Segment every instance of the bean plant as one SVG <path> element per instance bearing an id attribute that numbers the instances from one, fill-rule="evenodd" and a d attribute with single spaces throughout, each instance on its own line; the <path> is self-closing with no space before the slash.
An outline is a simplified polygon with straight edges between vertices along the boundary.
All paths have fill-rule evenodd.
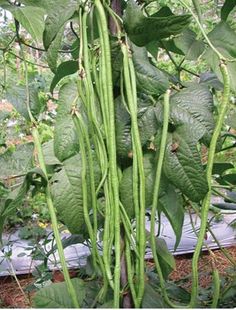
<path id="1" fill-rule="evenodd" d="M 231 26 L 230 20 L 236 1 L 225 1 L 212 31 L 208 32 L 204 26 L 205 16 L 202 12 L 202 2 L 197 0 L 188 1 L 182 0 L 175 1 L 172 10 L 167 1 L 77 0 L 24 0 L 14 1 L 0 0 L 2 9 L 12 14 L 14 21 L 12 36 L 1 47 L 4 69 L 3 94 L 25 118 L 30 126 L 33 142 L 24 145 L 24 159 L 20 168 L 23 172 L 23 179 L 20 186 L 2 202 L 0 222 L 2 231 L 5 219 L 19 208 L 28 191 L 45 193 L 47 203 L 65 282 L 48 286 L 38 291 L 34 297 L 35 307 L 102 307 L 126 308 L 155 307 L 192 308 L 202 306 L 199 294 L 198 263 L 206 232 L 210 229 L 208 222 L 211 195 L 216 187 L 235 189 L 235 174 L 228 180 L 224 170 L 235 166 L 217 166 L 214 160 L 216 152 L 221 151 L 223 143 L 230 133 L 222 135 L 228 128 L 224 120 L 231 105 L 230 98 L 236 89 L 235 70 L 235 49 L 236 35 Z M 190 294 L 186 292 L 184 300 L 173 294 L 173 285 L 167 277 L 175 267 L 174 259 L 160 235 L 162 212 L 168 218 L 176 237 L 175 250 L 181 238 L 185 210 L 193 208 L 201 219 L 201 226 L 197 235 L 198 239 L 192 260 L 192 286 Z M 51 95 L 59 89 L 53 139 L 43 144 L 38 130 L 45 108 L 39 84 L 30 74 L 29 67 L 33 62 L 28 59 L 28 50 L 40 51 L 53 74 L 50 89 Z M 64 223 L 71 233 L 83 236 L 91 245 L 91 274 L 82 278 L 70 279 L 58 226 L 59 222 Z M 13 84 L 8 82 L 7 58 L 14 48 L 18 44 L 22 76 L 18 83 Z M 215 267 L 214 254 L 210 251 L 212 258 L 212 298 L 206 305 L 214 308 L 218 306 L 221 290 L 219 272 Z M 16 163 L 22 151 L 19 146 L 11 157 L 7 152 L 1 154 L 1 165 Z M 150 247 L 155 266 L 151 272 L 145 261 L 146 251 Z M 174 64 L 174 75 L 164 70 L 162 64 L 167 60 Z M 146 231 L 146 212 L 150 213 L 151 229 Z M 102 249 L 98 243 L 98 233 L 102 241 Z M 203 153 L 207 155 L 207 161 L 203 161 Z M 204 65 L 198 67 L 199 58 Z M 231 263 L 235 266 L 235 261 L 229 256 Z M 182 290 L 175 286 L 176 293 Z M 1 177 L 7 174 L 2 170 Z M 220 178 L 212 177 L 218 173 Z"/>

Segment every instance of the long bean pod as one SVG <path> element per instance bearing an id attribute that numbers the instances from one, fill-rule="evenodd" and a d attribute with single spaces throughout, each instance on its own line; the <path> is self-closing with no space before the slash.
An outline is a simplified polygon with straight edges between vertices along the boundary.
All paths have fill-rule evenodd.
<path id="1" fill-rule="evenodd" d="M 112 74 L 111 65 L 111 55 L 107 21 L 105 12 L 103 6 L 99 0 L 95 0 L 94 2 L 97 12 L 97 20 L 100 36 L 102 39 L 101 51 L 104 56 L 105 65 L 106 71 L 103 77 L 103 82 L 105 86 L 104 90 L 107 95 L 107 102 L 104 103 L 107 104 L 109 115 L 109 129 L 107 139 L 109 159 L 110 178 L 112 195 L 113 201 L 112 199 L 113 207 L 112 209 L 113 213 L 115 245 L 115 257 L 114 280 L 114 307 L 119 308 L 120 298 L 120 260 L 121 256 L 120 241 L 120 221 L 119 198 L 119 185 L 117 168 L 116 151 L 115 121 L 114 101 L 113 96 Z"/>

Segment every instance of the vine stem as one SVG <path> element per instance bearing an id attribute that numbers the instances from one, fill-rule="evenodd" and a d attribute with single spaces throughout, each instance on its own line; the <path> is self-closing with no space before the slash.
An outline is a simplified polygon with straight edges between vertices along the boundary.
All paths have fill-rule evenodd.
<path id="1" fill-rule="evenodd" d="M 225 63 L 221 60 L 220 67 L 224 83 L 224 87 L 222 103 L 220 109 L 216 125 L 214 130 L 209 149 L 207 166 L 206 171 L 206 175 L 209 189 L 207 194 L 203 202 L 201 210 L 201 223 L 198 240 L 193 257 L 192 262 L 192 287 L 191 298 L 189 306 L 191 309 L 195 304 L 197 299 L 198 291 L 198 273 L 197 266 L 199 257 L 203 243 L 207 226 L 209 207 L 210 207 L 210 203 L 212 184 L 211 185 L 212 173 L 214 158 L 218 138 L 220 135 L 221 130 L 224 120 L 225 116 L 228 106 L 230 91 L 230 80 L 227 68 Z"/>

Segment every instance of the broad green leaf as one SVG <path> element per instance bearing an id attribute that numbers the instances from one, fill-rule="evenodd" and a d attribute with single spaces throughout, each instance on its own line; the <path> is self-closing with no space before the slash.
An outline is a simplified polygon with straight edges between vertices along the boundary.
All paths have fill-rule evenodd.
<path id="1" fill-rule="evenodd" d="M 78 38 L 72 43 L 71 48 L 71 54 L 74 60 L 78 60 L 79 56 L 79 50 L 80 44 L 80 40 Z"/>
<path id="2" fill-rule="evenodd" d="M 122 53 L 120 48 L 119 43 L 115 42 L 112 42 L 111 45 L 111 55 L 112 69 L 112 73 L 113 85 L 115 85 L 119 83 L 120 75 L 121 75 L 122 65 Z"/>
<path id="3" fill-rule="evenodd" d="M 42 145 L 43 155 L 44 153 L 44 158 L 46 165 L 51 166 L 57 165 L 61 165 L 61 163 L 55 155 L 54 150 L 54 140 L 50 140 Z"/>
<path id="4" fill-rule="evenodd" d="M 121 99 L 122 98 L 118 97 L 115 102 L 115 109 L 116 129 L 116 145 L 117 153 L 119 158 L 127 158 L 129 154 L 132 150 L 131 128 L 131 119 L 129 114 L 122 103 Z"/>
<path id="5" fill-rule="evenodd" d="M 68 228 L 72 234 L 77 234 L 84 233 L 86 229 L 84 222 L 83 202 L 82 183 L 81 175 L 82 165 L 81 156 L 78 154 L 64 161 L 60 171 L 54 174 L 51 181 L 52 182 L 51 191 L 52 189 L 53 200 L 54 204 L 57 209 L 61 219 L 65 224 Z M 94 168 L 95 186 L 98 186 L 100 179 L 100 171 L 97 163 L 94 161 Z M 88 207 L 91 208 L 91 196 L 92 195 L 88 194 Z M 89 170 L 88 173 L 89 176 Z"/>
<path id="6" fill-rule="evenodd" d="M 230 110 L 229 111 L 227 115 L 227 118 L 225 122 L 226 124 L 234 129 L 236 129 L 236 110 L 235 108 Z"/>
<path id="7" fill-rule="evenodd" d="M 226 21 L 230 13 L 236 6 L 236 0 L 225 0 L 224 4 L 221 10 L 221 19 L 225 21 Z"/>
<path id="8" fill-rule="evenodd" d="M 157 12 L 151 15 L 151 17 L 165 17 L 169 16 L 174 15 L 170 8 L 167 6 L 162 7 L 158 12 Z"/>
<path id="9" fill-rule="evenodd" d="M 160 41 L 153 41 L 147 44 L 146 47 L 147 49 L 152 55 L 156 60 L 157 57 L 157 53 L 159 48 L 161 48 L 180 55 L 184 55 L 184 52 L 177 47 L 175 43 L 174 39 L 168 39 L 164 40 L 164 39 Z"/>
<path id="10" fill-rule="evenodd" d="M 136 74 L 137 84 L 138 89 L 149 95 L 159 95 L 165 92 L 169 85 L 168 79 L 164 73 L 150 63 L 148 57 L 146 48 L 142 47 L 138 47 L 132 44 L 133 58 L 134 66 Z"/>
<path id="11" fill-rule="evenodd" d="M 124 158 L 131 156 L 132 149 L 131 126 L 131 119 L 129 114 L 124 106 L 121 101 L 121 97 L 117 97 L 115 105 L 116 119 L 116 133 L 117 153 L 119 157 Z M 158 129 L 159 125 L 156 118 L 155 107 L 151 106 L 146 106 L 140 108 L 138 112 L 138 124 L 141 142 L 144 146 L 152 136 L 155 135 Z M 141 100 L 138 101 L 141 105 Z M 144 100 L 142 102 L 144 105 Z"/>
<path id="12" fill-rule="evenodd" d="M 223 89 L 223 85 L 219 80 L 215 74 L 215 73 L 209 71 L 200 74 L 200 84 L 202 84 L 207 85 L 207 86 L 215 89 L 216 90 L 222 91 Z"/>
<path id="13" fill-rule="evenodd" d="M 30 170 L 26 175 L 21 185 L 9 193 L 9 194 L 4 200 L 0 207 L 0 240 L 6 218 L 11 215 L 15 212 L 17 208 L 21 207 L 21 206 L 26 195 L 30 189 L 31 186 L 37 186 L 37 182 L 39 182 L 41 186 L 45 187 L 47 182 L 45 178 L 45 176 L 41 169 L 37 168 Z"/>
<path id="14" fill-rule="evenodd" d="M 217 48 L 222 55 L 228 59 L 236 59 L 236 48 L 235 44 L 236 40 L 236 34 L 232 28 L 225 22 L 221 22 L 216 25 L 214 29 L 208 34 L 208 36 L 213 45 Z M 219 65 L 219 59 L 213 50 L 209 47 L 203 55 L 204 58 L 211 68 L 214 71 L 221 82 L 223 81 L 222 76 Z M 227 67 L 229 72 L 231 88 L 234 91 L 236 91 L 236 81 L 235 77 L 236 67 L 236 62 L 228 62 Z"/>
<path id="15" fill-rule="evenodd" d="M 180 16 L 172 15 L 165 17 L 147 17 L 142 13 L 141 9 L 133 0 L 129 0 L 124 16 L 124 23 L 125 29 L 130 39 L 138 46 L 143 46 L 152 41 L 159 40 L 169 37 L 172 35 L 176 35 L 182 32 L 184 28 L 188 26 L 191 18 L 190 15 L 182 15 Z"/>
<path id="16" fill-rule="evenodd" d="M 229 183 L 233 185 L 236 185 L 236 174 L 234 173 L 230 174 L 227 174 L 223 176 L 223 181 L 224 179 L 225 183 Z"/>
<path id="17" fill-rule="evenodd" d="M 205 144 L 209 145 L 214 128 L 213 107 L 213 97 L 211 93 L 205 85 L 195 84 L 189 87 L 184 89 L 177 93 L 171 96 L 170 105 L 171 109 L 170 114 L 171 122 L 176 126 L 184 124 L 188 127 L 192 135 L 193 139 L 197 141 L 201 138 Z"/>
<path id="18" fill-rule="evenodd" d="M 162 184 L 163 190 L 162 195 L 159 200 L 159 202 L 161 209 L 165 214 L 169 221 L 175 233 L 176 239 L 175 245 L 175 249 L 177 248 L 181 238 L 182 234 L 182 230 L 184 219 L 184 215 L 183 202 L 181 194 L 177 191 L 175 187 L 163 177 L 162 178 L 163 186 Z"/>
<path id="19" fill-rule="evenodd" d="M 158 129 L 160 125 L 157 120 L 156 115 L 156 107 L 154 106 L 150 106 L 143 108 L 139 109 L 138 114 L 138 124 L 140 136 L 140 138 L 142 145 L 144 145 L 156 134 Z"/>
<path id="20" fill-rule="evenodd" d="M 59 30 L 55 38 L 52 43 L 49 47 L 46 54 L 47 56 L 47 61 L 49 66 L 52 71 L 52 72 L 56 74 L 57 68 L 57 62 L 58 58 L 59 50 L 61 46 L 62 39 L 64 31 L 64 29 L 62 26 L 61 30 Z"/>
<path id="21" fill-rule="evenodd" d="M 190 297 L 190 293 L 186 290 L 180 286 L 179 287 L 178 281 L 176 284 L 172 282 L 168 282 L 167 284 L 166 282 L 166 289 L 170 298 L 177 301 L 182 303 L 182 304 L 186 303 L 185 304 L 189 303 Z"/>
<path id="22" fill-rule="evenodd" d="M 75 0 L 65 0 L 63 1 L 58 1 L 55 6 L 53 11 L 49 12 L 45 22 L 45 28 L 43 36 L 43 41 L 45 49 L 47 50 L 54 39 L 55 39 L 57 34 L 69 19 L 72 17 L 78 6 L 78 2 Z"/>
<path id="23" fill-rule="evenodd" d="M 65 77 L 66 76 L 76 73 L 78 70 L 78 61 L 73 60 L 69 60 L 60 64 L 58 67 L 54 77 L 50 86 L 50 89 L 51 93 L 52 93 L 54 89 L 61 79 Z"/>
<path id="24" fill-rule="evenodd" d="M 43 34 L 44 28 L 44 15 L 45 13 L 43 9 L 38 7 L 28 6 L 24 7 L 20 7 L 12 6 L 10 10 L 10 11 L 18 22 L 27 30 L 34 40 L 38 42 L 42 41 Z"/>
<path id="25" fill-rule="evenodd" d="M 177 48 L 183 51 L 185 55 L 185 59 L 190 60 L 196 60 L 203 52 L 205 48 L 204 47 L 204 43 L 201 41 L 196 39 L 196 35 L 193 31 L 189 29 L 185 29 L 178 37 L 174 39 L 174 42 Z"/>
<path id="26" fill-rule="evenodd" d="M 74 155 L 78 152 L 79 148 L 79 144 L 75 129 L 75 128 L 71 113 L 72 105 L 75 104 L 79 105 L 80 101 L 79 102 L 77 87 L 74 82 L 69 82 L 61 87 L 59 94 L 57 113 L 55 126 L 54 143 L 54 151 L 57 158 L 62 161 Z"/>
<path id="27" fill-rule="evenodd" d="M 133 190 L 133 180 L 132 176 L 133 170 L 132 166 L 130 167 L 129 167 L 123 171 L 123 175 L 120 184 L 120 197 L 121 201 L 125 208 L 128 215 L 131 217 L 134 215 L 134 211 Z M 145 191 L 146 193 L 145 198 L 145 202 L 146 208 L 150 207 L 152 203 L 153 197 L 153 190 L 154 186 L 156 169 L 155 168 L 155 154 L 153 153 L 146 153 L 143 158 L 145 178 Z M 161 185 L 159 196 L 160 198 L 164 194 L 163 189 L 164 191 L 162 184 Z"/>
<path id="28" fill-rule="evenodd" d="M 21 206 L 24 198 L 29 189 L 29 186 L 26 178 L 25 178 L 21 186 L 17 188 L 11 192 L 10 193 L 3 202 L 1 200 L 0 217 L 0 240 L 1 242 L 4 225 L 6 218 L 11 215 L 16 211 L 17 208 Z"/>
<path id="29" fill-rule="evenodd" d="M 10 176 L 15 176 L 25 174 L 29 171 L 28 170 L 32 168 L 33 152 L 34 147 L 33 143 L 27 143 L 25 144 L 17 145 L 15 151 L 11 152 L 13 151 L 8 150 L 4 152 L 4 153 L 0 155 L 0 179 L 9 177 Z"/>
<path id="30" fill-rule="evenodd" d="M 164 239 L 157 237 L 156 240 L 156 249 L 159 260 L 162 269 L 163 275 L 164 273 L 165 278 L 167 278 L 170 272 L 174 269 L 175 269 L 175 260 L 173 256 L 170 252 L 167 247 L 167 245 Z"/>
<path id="31" fill-rule="evenodd" d="M 38 7 L 44 9 L 46 14 L 48 14 L 50 12 L 55 10 L 55 8 L 58 4 L 59 3 L 63 1 L 64 0 L 36 0 L 38 1 L 32 0 L 20 0 L 19 2 L 27 6 Z"/>
<path id="32" fill-rule="evenodd" d="M 143 298 L 142 303 L 142 308 L 149 308 L 153 309 L 158 308 L 165 308 L 165 304 L 159 292 L 155 290 L 154 289 L 150 284 L 146 283 L 145 285 L 145 289 Z"/>
<path id="33" fill-rule="evenodd" d="M 222 175 L 226 170 L 234 168 L 234 165 L 230 163 L 226 163 L 226 162 L 224 163 L 214 163 L 213 165 L 213 169 L 212 173 L 213 175 L 215 174 Z"/>
<path id="34" fill-rule="evenodd" d="M 173 185 L 181 190 L 181 192 L 187 196 L 191 201 L 198 202 L 204 198 L 208 190 L 208 186 L 204 170 L 201 162 L 201 158 L 197 148 L 196 142 L 189 133 L 189 129 L 184 126 L 180 126 L 173 133 L 169 133 L 163 166 L 163 171 L 166 176 Z"/>
<path id="35" fill-rule="evenodd" d="M 26 101 L 27 103 L 26 91 L 26 87 L 23 85 L 12 85 L 7 88 L 6 93 L 6 97 L 8 101 L 12 104 L 19 114 L 21 114 L 25 119 L 30 120 L 29 115 L 27 110 Z M 32 115 L 37 118 L 41 111 L 45 108 L 45 104 L 41 102 L 40 98 L 39 97 L 39 91 L 38 87 L 36 83 L 31 83 L 29 86 L 29 90 L 30 108 Z"/>
<path id="36" fill-rule="evenodd" d="M 65 282 L 60 282 L 62 283 L 56 283 L 41 289 L 36 293 L 33 299 L 34 300 L 34 304 L 36 308 L 74 308 L 74 306 L 71 298 L 68 292 Z M 81 279 L 75 278 L 71 280 L 72 284 L 78 296 L 78 302 L 83 300 L 84 298 L 85 292 L 84 283 Z"/>

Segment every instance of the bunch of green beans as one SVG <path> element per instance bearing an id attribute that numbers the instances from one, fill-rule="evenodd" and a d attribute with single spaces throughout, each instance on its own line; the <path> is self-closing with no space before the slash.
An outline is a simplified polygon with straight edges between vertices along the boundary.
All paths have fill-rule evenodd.
<path id="1" fill-rule="evenodd" d="M 102 273 L 103 285 L 98 297 L 99 302 L 103 301 L 110 286 L 113 291 L 114 308 L 119 308 L 121 304 L 122 290 L 120 278 L 122 273 L 121 258 L 124 253 L 127 276 L 127 286 L 130 292 L 135 308 L 141 307 L 145 288 L 145 256 L 146 242 L 145 219 L 145 178 L 142 146 L 139 132 L 136 82 L 135 71 L 127 37 L 121 40 L 120 25 L 120 20 L 107 4 L 103 3 L 99 0 L 94 0 L 92 7 L 86 5 L 79 7 L 79 32 L 80 44 L 79 59 L 78 96 L 81 100 L 86 114 L 86 121 L 74 102 L 72 105 L 72 114 L 78 138 L 82 163 L 81 177 L 82 181 L 83 208 L 84 218 L 92 245 L 91 250 L 93 263 L 95 272 L 94 277 Z M 110 40 L 107 21 L 107 14 L 114 18 L 118 31 L 117 35 L 123 57 L 123 63 L 121 73 L 121 95 L 123 103 L 130 115 L 131 121 L 132 153 L 132 178 L 134 210 L 136 225 L 135 232 L 119 196 L 119 182 L 123 176 L 117 161 L 115 122 L 115 106 L 113 92 Z M 198 294 L 198 261 L 205 235 L 210 201 L 212 170 L 216 145 L 227 109 L 230 90 L 229 83 L 229 77 L 225 59 L 211 43 L 203 28 L 199 26 L 202 33 L 210 47 L 215 51 L 220 60 L 220 67 L 224 83 L 223 99 L 210 145 L 206 172 L 209 190 L 203 202 L 201 210 L 201 227 L 198 237 L 198 241 L 192 262 L 192 289 L 190 303 L 184 307 L 191 308 L 196 306 Z M 151 216 L 151 247 L 163 297 L 170 307 L 176 308 L 183 307 L 173 303 L 168 296 L 163 275 L 156 251 L 155 217 L 158 210 L 158 197 L 167 138 L 169 118 L 169 106 L 170 90 L 168 89 L 164 96 L 163 103 L 163 125 L 154 187 Z M 67 287 L 75 308 L 79 307 L 78 299 L 70 279 L 59 234 L 57 220 L 48 183 L 46 190 L 47 202 Z M 36 122 L 31 113 L 29 105 L 29 90 L 27 90 L 27 106 L 31 121 L 34 126 L 32 132 L 40 166 L 48 182 L 48 177 Z M 103 254 L 99 253 L 97 245 L 98 219 L 98 197 L 101 192 L 104 198 Z M 99 46 L 95 48 L 94 41 L 88 43 L 88 33 L 87 23 L 91 16 L 95 18 L 99 36 Z M 214 269 L 213 277 L 215 290 L 215 297 L 211 307 L 216 307 L 219 296 L 219 278 L 218 271 Z M 197 0 L 194 1 L 194 5 L 197 10 L 198 18 L 185 2 L 180 0 L 200 25 L 201 14 Z M 96 189 L 94 172 L 95 160 L 99 163 L 101 174 L 101 181 Z M 88 194 L 91 198 L 92 220 L 89 211 Z M 124 238 L 122 241 L 121 230 L 121 224 L 124 228 Z M 113 264 L 113 252 L 116 259 Z M 25 61 L 27 81 L 27 67 Z"/>

